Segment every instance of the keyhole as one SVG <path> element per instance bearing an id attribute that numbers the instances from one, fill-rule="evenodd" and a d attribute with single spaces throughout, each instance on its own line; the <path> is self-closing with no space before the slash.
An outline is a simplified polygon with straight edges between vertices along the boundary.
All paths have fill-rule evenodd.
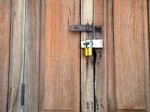
<path id="1" fill-rule="evenodd" d="M 90 43 L 88 42 L 86 44 L 85 42 L 86 49 Z"/>
<path id="2" fill-rule="evenodd" d="M 93 46 L 93 42 L 92 41 L 88 41 L 84 43 L 84 44 L 87 49 L 89 44 L 90 46 L 88 47 L 92 47 Z"/>

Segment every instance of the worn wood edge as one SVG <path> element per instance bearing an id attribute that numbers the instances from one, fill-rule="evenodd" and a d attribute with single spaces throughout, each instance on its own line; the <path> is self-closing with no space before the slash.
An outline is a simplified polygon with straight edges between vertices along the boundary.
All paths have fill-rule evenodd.
<path id="1" fill-rule="evenodd" d="M 25 19 L 25 35 L 24 33 L 25 38 L 24 43 L 25 41 L 25 46 L 24 50 L 25 54 L 24 75 L 25 93 L 25 100 L 24 111 L 27 112 L 37 112 L 39 109 L 38 105 L 39 99 L 39 34 L 40 36 L 39 31 L 40 27 L 39 26 L 40 22 L 39 17 L 40 16 L 39 12 L 40 8 L 39 9 L 40 4 L 40 0 L 26 0 L 25 9 L 26 18 Z"/>
<path id="2" fill-rule="evenodd" d="M 0 23 L 1 24 L 0 27 L 1 27 L 0 30 L 0 37 L 1 41 L 0 41 L 2 44 L 0 46 L 0 54 L 1 52 L 0 56 L 1 60 L 0 58 L 0 76 L 1 80 L 0 91 L 0 102 L 1 106 L 0 107 L 0 111 L 4 112 L 8 110 L 8 94 L 9 88 L 8 90 L 9 84 L 9 67 L 10 47 L 9 42 L 10 44 L 10 31 L 11 21 L 10 17 L 11 13 L 11 4 L 10 0 L 4 1 L 5 0 L 1 0 L 0 3 L 1 10 L 0 8 L 1 15 L 0 20 L 1 18 Z"/>
<path id="3" fill-rule="evenodd" d="M 99 49 L 94 49 L 94 63 L 93 61 L 94 70 L 95 92 L 95 96 L 94 100 L 95 104 L 94 109 L 95 107 L 95 112 L 108 112 L 108 108 L 107 93 L 107 66 L 106 62 L 107 50 L 106 48 L 107 44 L 106 39 L 107 41 L 107 9 L 108 11 L 107 6 L 108 4 L 106 0 L 98 0 L 100 1 L 99 2 L 101 1 L 101 4 L 96 3 L 96 1 L 95 2 L 95 7 L 94 13 L 95 13 L 99 10 L 101 10 L 101 13 L 95 14 L 94 21 L 95 23 L 93 24 L 97 25 L 101 25 L 102 27 L 102 34 L 97 32 L 95 36 L 97 37 L 94 37 L 99 39 L 99 38 L 103 39 L 104 47 L 105 48 Z"/>
<path id="4" fill-rule="evenodd" d="M 147 46 L 149 50 L 150 48 L 150 0 L 148 0 L 147 3 L 148 11 L 147 12 L 148 16 L 148 20 L 146 20 L 148 24 L 148 27 L 147 27 L 148 31 L 148 33 L 146 30 L 146 34 L 148 34 L 148 41 L 147 41 L 149 45 Z M 146 99 L 147 104 L 146 107 L 149 112 L 150 110 L 150 93 L 149 95 L 150 91 L 150 86 L 148 86 L 146 89 L 147 95 L 148 97 Z M 146 79 L 149 79 L 149 80 L 147 80 L 146 85 L 149 85 L 150 85 L 150 81 L 150 77 L 149 74 L 146 74 Z M 150 59 L 150 50 L 148 54 L 149 55 L 148 59 Z M 150 70 L 150 64 L 149 67 L 147 67 L 148 70 Z M 146 63 L 148 63 L 149 65 L 150 61 Z M 147 10 L 146 7 L 145 10 Z M 145 24 L 146 26 L 147 26 L 147 24 Z M 146 17 L 145 16 L 145 18 L 146 18 Z M 144 21 L 145 21 L 145 20 L 144 19 Z M 150 71 L 149 71 L 149 72 L 150 72 Z"/>
<path id="5" fill-rule="evenodd" d="M 45 110 L 42 112 L 79 112 L 79 110 Z"/>
<path id="6" fill-rule="evenodd" d="M 149 38 L 150 32 L 150 23 L 149 25 L 150 19 L 150 0 L 146 0 L 144 1 L 143 2 L 143 9 L 145 13 L 143 13 L 143 15 L 144 21 L 143 19 L 144 24 L 143 29 L 144 27 L 144 36 L 145 36 L 147 37 L 145 41 L 146 42 L 145 44 L 145 48 L 144 46 L 145 50 L 145 57 L 146 55 L 145 60 L 146 65 L 145 68 L 145 75 L 146 73 L 145 78 L 145 83 L 146 89 L 145 87 L 146 91 L 145 90 L 146 94 L 146 108 L 147 112 L 149 112 L 150 110 L 150 75 L 149 77 L 150 73 L 150 64 L 149 66 L 150 61 L 146 61 L 149 60 L 150 60 L 150 54 L 149 50 L 150 46 L 150 36 Z"/>
<path id="7" fill-rule="evenodd" d="M 23 22 L 24 24 L 24 18 L 23 20 L 24 14 L 24 5 L 25 7 L 24 1 L 16 0 L 12 0 L 11 3 L 12 8 L 11 15 L 11 29 L 10 46 L 10 57 L 9 80 L 9 85 L 8 102 L 8 112 L 20 112 L 21 110 L 21 101 L 20 103 L 21 97 L 21 85 L 23 81 L 23 75 L 24 57 L 24 44 L 23 44 L 24 39 L 23 32 L 24 28 Z"/>
<path id="8" fill-rule="evenodd" d="M 146 110 L 140 109 L 136 109 L 138 110 L 134 109 L 129 110 L 131 109 L 118 109 L 114 112 L 147 112 Z"/>
<path id="9" fill-rule="evenodd" d="M 116 107 L 115 96 L 115 63 L 114 58 L 115 54 L 114 49 L 114 33 L 113 35 L 114 28 L 113 24 L 114 22 L 113 17 L 113 13 L 114 1 L 112 0 L 108 0 L 107 6 L 108 4 L 107 10 L 108 8 L 107 15 L 107 30 L 106 28 L 107 34 L 107 38 L 106 36 L 107 40 L 106 39 L 107 47 L 106 45 L 107 49 L 107 57 L 106 55 L 107 59 L 107 67 L 108 83 L 108 105 L 109 103 L 108 107 L 108 111 L 111 112 L 115 112 Z"/>
<path id="10" fill-rule="evenodd" d="M 94 73 L 92 61 L 94 59 L 91 57 L 85 57 L 83 54 L 83 48 L 81 51 L 81 111 L 86 112 L 94 112 L 94 88 L 93 77 Z M 93 21 L 93 0 L 81 0 L 81 24 L 87 24 L 92 25 Z M 90 38 L 91 34 L 89 33 L 90 34 L 85 33 L 81 33 L 81 40 L 84 40 Z"/>
<path id="11" fill-rule="evenodd" d="M 103 22 L 104 26 L 103 33 L 104 31 L 103 35 L 104 45 L 103 51 L 104 55 L 103 53 L 104 58 L 103 56 L 104 59 L 103 60 L 102 66 L 104 66 L 104 71 L 102 72 L 104 72 L 103 76 L 105 74 L 104 78 L 103 82 L 104 81 L 102 85 L 104 86 L 105 84 L 105 87 L 103 89 L 104 93 L 102 93 L 103 95 L 102 94 L 103 100 L 103 106 L 102 106 L 100 111 L 104 112 L 108 112 L 108 99 L 107 101 L 108 96 L 108 92 L 107 87 L 108 83 L 107 80 L 108 82 L 107 78 L 108 80 L 107 76 L 108 78 L 107 73 L 107 58 L 106 60 L 107 54 L 107 43 L 108 45 L 107 41 L 108 37 L 107 36 L 107 31 L 106 33 L 107 29 L 107 18 L 108 20 L 107 12 L 108 8 L 107 4 L 108 6 L 108 1 L 104 0 L 104 15 L 103 13 L 104 19 L 104 24 Z"/>
<path id="12" fill-rule="evenodd" d="M 40 80 L 39 85 L 39 112 L 42 112 L 44 109 L 44 88 L 45 72 L 45 20 L 46 22 L 45 18 L 46 20 L 45 16 L 46 16 L 45 12 L 46 4 L 46 0 L 43 0 L 41 1 L 40 12 L 41 10 L 40 14 L 40 18 L 41 16 L 40 21 L 40 29 L 41 27 L 40 32 L 40 53 L 39 51 L 40 57 L 40 64 L 39 64 L 40 66 L 39 71 L 40 75 L 39 76 Z"/>

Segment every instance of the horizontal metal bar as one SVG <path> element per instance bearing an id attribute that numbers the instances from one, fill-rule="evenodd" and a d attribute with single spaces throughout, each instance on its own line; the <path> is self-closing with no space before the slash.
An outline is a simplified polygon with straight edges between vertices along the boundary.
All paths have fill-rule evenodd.
<path id="1" fill-rule="evenodd" d="M 93 32 L 93 31 L 97 32 L 101 32 L 102 30 L 101 26 L 85 25 L 70 25 L 70 31 L 77 32 Z"/>

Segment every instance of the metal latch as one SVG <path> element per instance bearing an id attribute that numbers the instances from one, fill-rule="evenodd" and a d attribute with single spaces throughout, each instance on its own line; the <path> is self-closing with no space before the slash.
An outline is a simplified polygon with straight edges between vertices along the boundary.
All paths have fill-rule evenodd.
<path id="1" fill-rule="evenodd" d="M 88 25 L 70 25 L 70 31 L 77 32 L 94 32 L 92 31 L 98 32 L 102 32 L 102 30 L 101 26 L 96 26 L 90 25 L 86 24 Z"/>
<path id="2" fill-rule="evenodd" d="M 93 54 L 93 48 L 103 48 L 103 40 L 101 39 L 94 39 L 90 40 L 85 40 L 81 41 L 81 48 L 85 49 L 84 50 L 84 55 L 87 56 L 92 56 Z"/>
<path id="3" fill-rule="evenodd" d="M 101 39 L 93 39 L 95 38 L 91 39 L 83 40 L 81 42 L 81 48 L 85 49 L 84 50 L 84 55 L 87 56 L 92 56 L 93 54 L 93 48 L 103 48 L 103 40 Z M 100 26 L 87 25 L 89 24 L 85 25 L 71 25 L 70 27 L 70 31 L 77 32 L 92 32 L 93 34 L 93 38 L 95 35 L 94 36 L 95 32 L 100 32 L 101 34 L 102 30 L 102 27 Z"/>
<path id="4" fill-rule="evenodd" d="M 82 40 L 81 43 L 81 48 L 90 48 L 88 47 L 95 48 L 103 48 L 103 40 L 101 39 L 94 39 L 90 40 Z"/>

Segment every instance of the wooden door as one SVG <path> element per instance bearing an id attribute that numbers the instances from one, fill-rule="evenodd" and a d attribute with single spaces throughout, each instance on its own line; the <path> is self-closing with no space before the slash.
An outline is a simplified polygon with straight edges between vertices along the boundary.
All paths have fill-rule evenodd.
<path id="1" fill-rule="evenodd" d="M 68 26 L 72 24 L 79 24 L 80 22 L 80 1 L 78 0 L 46 0 L 46 10 L 45 37 L 45 57 L 44 61 L 45 65 L 44 83 L 44 93 L 43 112 L 52 112 L 59 111 L 57 112 L 65 111 L 74 112 L 72 111 L 79 112 L 80 108 L 80 37 L 79 33 L 75 34 L 69 31 L 69 27 Z"/>
<path id="2" fill-rule="evenodd" d="M 147 0 L 114 0 L 112 8 L 113 8 L 113 41 L 112 39 L 113 45 L 113 51 L 110 51 L 113 53 L 113 57 L 109 52 L 108 56 L 113 60 L 112 62 L 112 66 L 110 66 L 110 70 L 108 76 L 109 82 L 108 87 L 109 92 L 110 108 L 116 112 L 149 112 L 150 110 L 150 93 L 149 89 L 150 85 L 149 80 L 149 47 L 148 26 L 148 5 Z M 110 65 L 110 63 L 107 64 Z"/>
<path id="3" fill-rule="evenodd" d="M 45 87 L 43 110 L 48 111 L 72 111 L 93 112 L 142 112 L 149 112 L 149 86 L 149 50 L 148 27 L 148 5 L 147 0 L 79 0 L 64 1 L 62 0 L 46 0 L 46 10 L 45 41 L 45 74 L 44 89 Z M 81 20 L 81 24 L 101 25 L 103 29 L 102 33 L 96 33 L 95 39 L 103 38 L 104 44 L 104 49 L 94 49 L 94 53 L 93 57 L 87 57 L 83 56 L 83 51 L 80 53 L 80 35 L 82 41 L 91 37 L 92 33 L 73 33 L 69 31 L 68 26 L 74 24 L 79 24 Z"/>
<path id="4" fill-rule="evenodd" d="M 149 39 L 148 29 L 149 22 L 148 20 L 149 0 L 0 0 L 0 112 L 150 112 L 150 81 L 149 64 Z M 93 56 L 89 57 L 85 57 L 81 48 L 80 45 L 81 40 L 94 39 L 103 39 L 103 43 L 104 47 L 101 49 L 93 49 Z M 70 25 L 81 25 L 79 24 L 98 25 L 102 26 L 102 32 L 76 32 L 71 32 L 69 28 Z"/>

